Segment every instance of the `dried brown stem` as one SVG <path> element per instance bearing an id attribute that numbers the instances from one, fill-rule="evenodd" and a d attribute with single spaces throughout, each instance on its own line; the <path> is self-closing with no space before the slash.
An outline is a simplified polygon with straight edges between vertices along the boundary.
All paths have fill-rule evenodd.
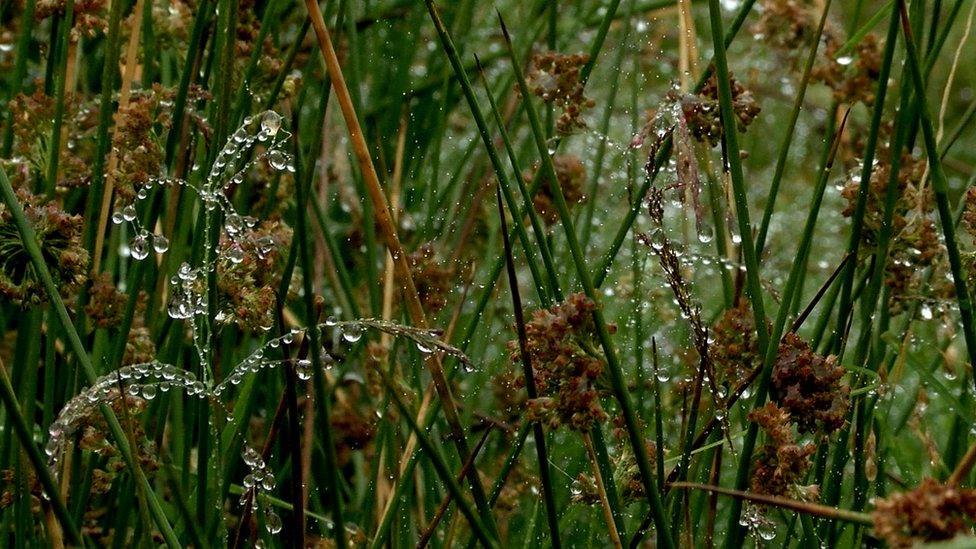
<path id="1" fill-rule="evenodd" d="M 393 259 L 394 271 L 400 283 L 407 310 L 413 324 L 419 328 L 427 328 L 428 324 L 419 295 L 411 274 L 407 257 L 402 247 L 387 201 L 372 160 L 328 30 L 318 4 L 313 0 L 305 0 L 306 7 L 318 40 L 336 98 L 345 121 L 368 195 L 374 206 L 374 215 Z M 425 362 L 442 403 L 442 407 L 460 458 L 466 461 L 470 452 L 452 395 L 439 356 L 431 352 Z M 468 476 L 474 498 L 480 509 L 486 509 L 486 499 L 475 467 L 471 468 Z M 485 516 L 489 529 L 494 530 L 490 516 Z"/>
<path id="2" fill-rule="evenodd" d="M 589 457 L 589 461 L 594 475 L 595 484 L 598 492 L 607 525 L 607 529 L 615 548 L 622 549 L 622 544 L 614 521 L 612 512 L 606 492 L 604 482 L 597 461 L 596 452 L 589 434 L 584 432 L 581 435 Z"/>

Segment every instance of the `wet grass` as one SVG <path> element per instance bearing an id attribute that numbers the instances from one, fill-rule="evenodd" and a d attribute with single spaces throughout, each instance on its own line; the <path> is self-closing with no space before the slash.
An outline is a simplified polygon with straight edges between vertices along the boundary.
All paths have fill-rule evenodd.
<path id="1" fill-rule="evenodd" d="M 958 538 L 964 547 L 976 521 L 973 284 L 976 273 L 976 170 L 972 48 L 974 8 L 964 1 L 608 0 L 604 2 L 313 2 L 216 0 L 100 2 L 29 0 L 0 4 L 0 329 L 0 546 L 500 546 L 733 547 L 880 546 Z"/>

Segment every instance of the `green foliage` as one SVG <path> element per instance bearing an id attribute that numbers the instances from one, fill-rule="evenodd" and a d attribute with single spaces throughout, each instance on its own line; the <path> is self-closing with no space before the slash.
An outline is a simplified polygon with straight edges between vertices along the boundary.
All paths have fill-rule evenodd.
<path id="1" fill-rule="evenodd" d="M 406 1 L 164 0 L 25 0 L 0 6 L 0 546 L 380 547 L 428 546 L 869 546 L 950 541 L 932 547 L 973 545 L 976 349 L 972 288 L 976 275 L 976 81 L 972 55 L 976 7 L 962 0 L 794 0 Z"/>

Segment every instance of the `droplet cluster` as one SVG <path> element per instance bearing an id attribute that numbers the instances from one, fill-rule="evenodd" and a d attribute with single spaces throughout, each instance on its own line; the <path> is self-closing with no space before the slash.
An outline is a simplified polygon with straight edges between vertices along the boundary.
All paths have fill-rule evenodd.
<path id="1" fill-rule="evenodd" d="M 240 500 L 240 505 L 246 505 L 250 502 L 252 512 L 258 513 L 260 507 L 258 495 L 262 493 L 270 495 L 276 487 L 276 477 L 270 470 L 258 451 L 249 446 L 245 445 L 242 454 L 242 458 L 249 471 L 242 481 L 245 491 Z M 282 522 L 280 517 L 270 505 L 265 505 L 263 509 L 265 529 L 271 534 L 278 534 L 282 528 Z"/>
<path id="2" fill-rule="evenodd" d="M 110 404 L 126 395 L 151 400 L 160 394 L 174 389 L 185 392 L 187 395 L 203 397 L 209 394 L 207 387 L 191 373 L 171 365 L 158 362 L 151 362 L 125 366 L 114 372 L 98 378 L 93 385 L 67 402 L 57 418 L 49 428 L 49 439 L 45 448 L 48 459 L 48 465 L 55 476 L 60 475 L 59 464 L 63 451 L 84 419 L 97 407 Z"/>

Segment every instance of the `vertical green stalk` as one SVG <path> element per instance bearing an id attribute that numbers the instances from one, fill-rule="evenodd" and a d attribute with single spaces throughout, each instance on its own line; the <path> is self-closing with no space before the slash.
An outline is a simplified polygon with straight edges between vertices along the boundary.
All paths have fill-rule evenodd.
<path id="1" fill-rule="evenodd" d="M 508 232 L 502 202 L 501 191 L 497 190 L 497 205 L 500 218 L 501 230 L 506 258 L 506 263 L 518 338 L 518 343 L 528 397 L 531 401 L 538 397 L 531 359 L 528 349 L 528 341 L 523 314 L 523 310 L 511 247 L 507 236 Z M 558 516 L 556 510 L 554 493 L 551 480 L 548 453 L 545 442 L 545 435 L 540 421 L 534 421 L 532 425 L 536 446 L 540 480 L 542 485 L 548 523 L 550 531 L 550 544 L 557 549 L 561 546 L 558 530 Z"/>
<path id="2" fill-rule="evenodd" d="M 73 324 L 70 316 L 60 296 L 56 285 L 44 260 L 36 234 L 28 221 L 4 171 L 0 169 L 0 191 L 13 219 L 36 272 L 43 284 L 68 340 L 69 345 L 90 384 L 94 383 L 97 377 L 89 356 Z M 158 499 L 144 474 L 137 468 L 133 451 L 112 409 L 106 405 L 101 405 L 100 409 L 109 427 L 112 437 L 129 468 L 145 490 L 150 511 L 167 544 L 172 547 L 180 546 Z"/>
<path id="3" fill-rule="evenodd" d="M 56 56 L 58 64 L 55 76 L 55 114 L 51 136 L 49 144 L 47 170 L 45 177 L 45 191 L 48 197 L 53 197 L 55 192 L 61 147 L 61 136 L 64 116 L 67 73 L 67 69 L 69 62 L 68 56 L 70 48 L 71 37 L 70 37 L 74 11 L 74 0 L 66 0 L 65 14 L 61 22 Z"/>
<path id="4" fill-rule="evenodd" d="M 852 218 L 851 231 L 847 252 L 850 258 L 844 274 L 834 340 L 832 347 L 835 351 L 840 349 L 843 342 L 845 329 L 852 307 L 852 293 L 860 244 L 862 239 L 863 223 L 870 183 L 873 171 L 882 117 L 897 37 L 897 8 L 894 4 L 886 40 L 882 64 L 879 72 L 878 86 L 863 157 L 858 194 Z"/>
<path id="5" fill-rule="evenodd" d="M 757 255 L 761 257 L 765 247 L 767 232 L 774 208 L 780 185 L 785 169 L 796 126 L 810 80 L 813 67 L 817 58 L 817 53 L 832 0 L 827 0 L 824 4 L 822 13 L 817 30 L 811 40 L 810 52 L 805 65 L 788 123 L 787 124 L 783 140 L 779 150 L 767 200 L 764 210 L 755 246 Z"/>
<path id="6" fill-rule="evenodd" d="M 907 53 L 907 61 L 920 106 L 919 111 L 924 144 L 928 160 L 932 183 L 948 255 L 963 327 L 964 336 L 971 366 L 976 370 L 976 331 L 974 331 L 972 303 L 960 256 L 952 213 L 948 197 L 948 182 L 942 164 L 936 139 L 935 132 L 925 95 L 925 87 L 920 68 L 918 55 L 909 23 L 907 11 L 903 0 L 897 1 L 901 18 Z"/>
<path id="7" fill-rule="evenodd" d="M 16 57 L 10 85 L 10 99 L 14 98 L 21 91 L 26 73 L 28 57 L 35 12 L 36 0 L 25 0 L 21 20 L 21 24 L 16 46 Z M 13 121 L 8 112 L 7 123 L 4 129 L 2 147 L 0 155 L 5 158 L 9 157 L 12 149 L 13 141 Z"/>
<path id="8" fill-rule="evenodd" d="M 604 352 L 614 394 L 619 404 L 641 476 L 642 483 L 654 515 L 661 545 L 667 548 L 675 547 L 654 476 L 650 466 L 644 439 L 641 435 L 623 373 L 618 362 L 603 313 L 600 306 L 600 297 L 597 293 L 573 225 L 573 221 L 561 189 L 545 139 L 543 129 L 534 105 L 531 100 L 532 95 L 525 80 L 519 60 L 514 51 L 507 28 L 499 12 L 499 20 L 519 87 L 521 91 L 537 149 L 541 160 L 542 178 L 547 179 L 550 187 L 579 280 L 587 297 L 598 304 L 593 313 L 597 334 Z"/>
<path id="9" fill-rule="evenodd" d="M 314 303 L 315 295 L 311 277 L 302 276 L 303 298 L 309 325 L 307 332 L 313 369 L 313 381 L 316 395 L 315 402 L 318 408 L 320 421 L 329 426 L 331 416 L 331 388 L 327 386 L 323 367 L 322 344 L 316 320 L 319 315 Z M 326 458 L 327 480 L 333 519 L 336 545 L 341 549 L 347 546 L 345 535 L 343 507 L 333 433 L 331 428 L 324 429 L 323 444 Z M 313 272 L 313 261 L 309 242 L 307 213 L 311 185 L 314 180 L 315 162 L 309 161 L 305 169 L 307 173 L 297 169 L 297 173 L 305 173 L 305 183 L 296 185 L 296 232 L 302 264 L 308 273 Z M 323 111 L 329 94 L 327 85 L 323 92 L 326 96 L 322 103 Z M 293 467 L 300 467 L 300 463 L 293 463 Z M 297 155 L 295 161 L 297 165 L 300 159 Z M 301 149 L 296 147 L 296 153 Z M 297 121 L 295 131 L 297 135 Z"/>

